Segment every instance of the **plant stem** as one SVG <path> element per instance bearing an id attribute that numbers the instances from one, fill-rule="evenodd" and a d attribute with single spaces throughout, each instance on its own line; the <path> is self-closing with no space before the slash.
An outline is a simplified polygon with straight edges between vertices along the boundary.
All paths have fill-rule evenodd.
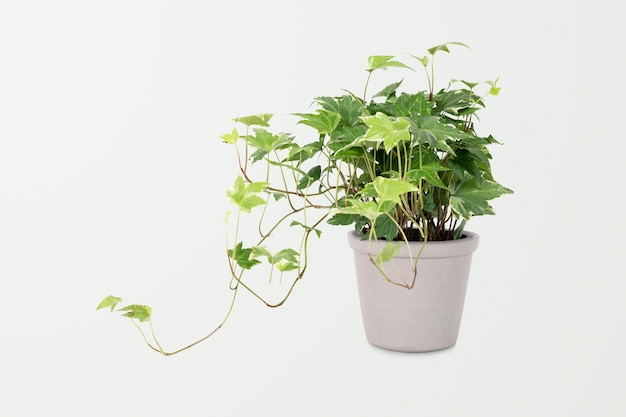
<path id="1" fill-rule="evenodd" d="M 368 71 L 368 76 L 365 85 L 363 95 L 363 102 L 364 106 L 366 102 L 367 91 L 369 82 L 370 82 L 371 76 L 373 71 Z"/>

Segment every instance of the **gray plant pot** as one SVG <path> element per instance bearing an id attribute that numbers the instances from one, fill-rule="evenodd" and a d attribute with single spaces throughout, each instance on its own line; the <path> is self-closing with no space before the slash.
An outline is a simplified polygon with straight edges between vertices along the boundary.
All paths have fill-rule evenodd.
<path id="1" fill-rule="evenodd" d="M 472 254 L 478 248 L 479 238 L 477 234 L 465 231 L 462 239 L 450 241 L 428 242 L 417 263 L 417 272 L 415 284 L 411 289 L 389 283 L 371 262 L 368 253 L 368 247 L 374 259 L 378 250 L 385 246 L 385 241 L 369 243 L 354 232 L 348 233 L 349 243 L 354 252 L 356 270 L 362 317 L 367 340 L 373 345 L 386 349 L 405 352 L 423 352 L 439 350 L 451 347 L 456 343 L 460 327 L 469 275 Z M 403 245 L 401 250 L 392 261 L 384 264 L 387 276 L 395 282 L 412 281 L 414 276 L 407 246 Z M 422 242 L 410 242 L 411 251 L 415 257 L 421 248 Z"/>

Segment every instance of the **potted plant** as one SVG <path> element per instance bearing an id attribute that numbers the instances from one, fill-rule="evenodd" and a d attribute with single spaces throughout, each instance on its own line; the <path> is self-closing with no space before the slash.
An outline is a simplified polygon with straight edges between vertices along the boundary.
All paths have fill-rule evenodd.
<path id="1" fill-rule="evenodd" d="M 270 307 L 278 307 L 285 302 L 307 270 L 310 238 L 322 238 L 322 225 L 351 226 L 347 240 L 354 253 L 365 333 L 370 343 L 387 349 L 416 352 L 443 349 L 456 343 L 462 312 L 472 253 L 478 246 L 478 235 L 465 230 L 465 223 L 474 216 L 494 213 L 488 201 L 513 191 L 495 182 L 491 171 L 489 146 L 498 143 L 491 135 L 480 135 L 476 129 L 477 113 L 485 107 L 485 97 L 498 94 L 497 80 L 477 83 L 464 80 L 452 80 L 443 88 L 435 90 L 435 56 L 463 43 L 453 42 L 431 47 L 425 57 L 407 56 L 414 64 L 410 65 L 393 56 L 371 56 L 368 60 L 367 77 L 362 94 L 346 91 L 341 95 L 316 97 L 312 112 L 293 114 L 303 131 L 300 135 L 270 131 L 271 113 L 235 118 L 237 126 L 220 139 L 235 149 L 238 174 L 227 195 L 237 210 L 229 216 L 231 228 L 226 250 L 233 299 L 225 317 L 215 329 L 201 339 L 173 352 L 163 350 L 152 332 L 150 307 L 136 304 L 118 308 L 122 299 L 111 296 L 105 298 L 98 307 L 121 311 L 138 328 L 149 347 L 165 355 L 177 353 L 193 346 L 214 334 L 227 320 L 240 290 L 245 290 Z M 415 65 L 425 70 L 426 88 L 415 92 L 402 90 L 403 80 L 391 83 L 370 97 L 368 93 L 371 77 L 380 71 L 391 69 L 412 72 Z M 247 277 L 254 273 L 267 274 L 265 285 Z M 142 321 L 150 326 L 152 341 L 148 340 Z M 248 240 L 250 230 L 254 230 L 255 238 Z"/>

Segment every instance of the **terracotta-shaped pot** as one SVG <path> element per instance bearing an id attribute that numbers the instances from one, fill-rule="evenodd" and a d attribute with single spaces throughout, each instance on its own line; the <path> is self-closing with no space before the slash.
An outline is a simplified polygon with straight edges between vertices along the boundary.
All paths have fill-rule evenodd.
<path id="1" fill-rule="evenodd" d="M 367 340 L 373 345 L 390 350 L 408 352 L 424 352 L 444 349 L 453 346 L 458 338 L 470 269 L 472 253 L 478 248 L 479 235 L 465 230 L 463 238 L 450 241 L 436 241 L 428 242 L 417 262 L 415 285 L 410 289 L 390 283 L 376 268 L 368 255 L 368 248 L 373 259 L 386 242 L 382 241 L 369 243 L 354 232 L 349 233 L 349 243 L 354 251 L 357 278 L 362 317 Z M 402 244 L 402 249 L 392 260 L 383 265 L 388 278 L 396 282 L 412 282 L 414 274 L 408 248 Z M 414 261 L 422 246 L 422 242 L 409 242 Z"/>

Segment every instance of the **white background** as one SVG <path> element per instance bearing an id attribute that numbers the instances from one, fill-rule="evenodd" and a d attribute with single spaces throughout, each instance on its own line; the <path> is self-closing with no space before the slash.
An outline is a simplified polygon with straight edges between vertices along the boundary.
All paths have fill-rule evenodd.
<path id="1" fill-rule="evenodd" d="M 0 415 L 5 416 L 425 416 L 625 416 L 626 286 L 621 263 L 624 247 L 623 191 L 625 32 L 619 1 L 400 1 L 341 0 L 293 1 L 4 1 L 0 7 Z M 461 333 L 456 347 L 436 354 L 400 354 L 368 346 L 363 335 L 350 250 L 345 243 L 346 229 L 326 227 L 326 239 L 312 244 L 314 263 L 286 306 L 273 311 L 244 295 L 226 327 L 212 339 L 181 355 L 166 358 L 149 351 L 128 321 L 94 307 L 108 293 L 153 306 L 155 326 L 165 348 L 175 349 L 207 333 L 220 321 L 229 300 L 224 241 L 225 190 L 236 176 L 233 151 L 217 138 L 232 129 L 234 117 L 263 112 L 285 115 L 308 110 L 312 97 L 362 89 L 369 54 L 424 54 L 428 47 L 447 41 L 463 41 L 473 48 L 440 56 L 441 78 L 500 79 L 502 95 L 490 98 L 479 127 L 505 144 L 493 149 L 495 178 L 517 192 L 493 202 L 498 215 L 474 219 L 467 228 L 481 234 L 481 244 L 474 258 Z"/>

